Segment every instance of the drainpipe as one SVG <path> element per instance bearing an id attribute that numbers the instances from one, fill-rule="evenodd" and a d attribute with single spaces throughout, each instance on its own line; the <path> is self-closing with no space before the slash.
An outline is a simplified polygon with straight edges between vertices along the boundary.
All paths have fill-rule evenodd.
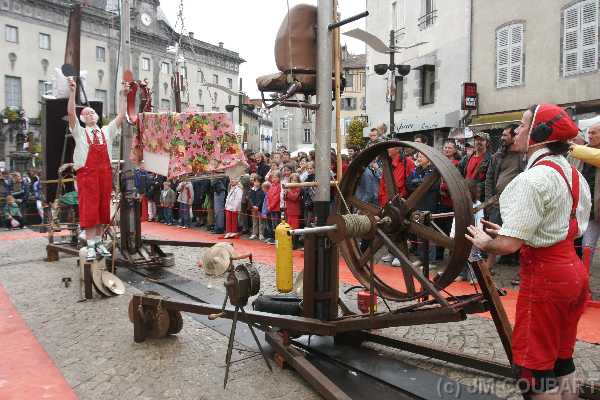
<path id="1" fill-rule="evenodd" d="M 472 37 L 473 21 L 473 0 L 465 0 L 465 19 L 466 41 L 467 69 L 466 74 L 467 82 L 472 82 L 472 57 L 473 41 Z M 467 122 L 471 115 L 472 111 L 469 110 L 464 112 L 464 114 L 461 119 L 461 123 L 465 128 L 467 126 Z"/>

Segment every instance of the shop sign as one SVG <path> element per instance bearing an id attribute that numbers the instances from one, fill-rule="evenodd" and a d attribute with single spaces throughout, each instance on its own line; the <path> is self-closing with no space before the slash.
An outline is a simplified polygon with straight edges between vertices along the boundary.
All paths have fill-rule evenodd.
<path id="1" fill-rule="evenodd" d="M 472 82 L 464 82 L 463 85 L 463 89 L 462 91 L 463 95 L 462 106 L 462 110 L 476 110 L 477 108 L 478 97 L 477 88 L 477 84 Z"/>

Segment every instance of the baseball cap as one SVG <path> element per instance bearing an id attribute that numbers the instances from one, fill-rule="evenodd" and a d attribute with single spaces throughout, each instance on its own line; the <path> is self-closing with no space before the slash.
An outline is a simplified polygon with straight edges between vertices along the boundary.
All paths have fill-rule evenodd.
<path id="1" fill-rule="evenodd" d="M 474 138 L 478 138 L 477 137 L 484 139 L 488 141 L 490 140 L 489 134 L 486 132 L 480 131 L 482 132 L 475 132 L 474 134 Z"/>

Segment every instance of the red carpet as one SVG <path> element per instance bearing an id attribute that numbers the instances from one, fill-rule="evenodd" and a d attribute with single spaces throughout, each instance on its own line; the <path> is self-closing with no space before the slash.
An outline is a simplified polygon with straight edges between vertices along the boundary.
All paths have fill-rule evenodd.
<path id="1" fill-rule="evenodd" d="M 212 242 L 223 241 L 223 235 L 215 235 L 202 231 L 186 229 L 155 223 L 142 223 L 142 234 L 163 239 L 171 239 L 175 237 L 179 240 L 186 241 L 197 241 Z M 580 322 L 578 332 L 578 339 L 587 342 L 600 344 L 600 302 L 592 301 L 588 306 Z M 266 244 L 256 240 L 236 239 L 225 239 L 232 243 L 239 254 L 252 253 L 255 260 L 261 263 L 273 266 L 275 265 L 275 246 Z M 376 273 L 388 283 L 395 287 L 403 287 L 403 280 L 399 270 L 386 264 L 376 265 Z M 514 323 L 515 308 L 518 290 L 507 289 L 508 294 L 501 298 L 511 322 Z M 457 295 L 473 293 L 474 289 L 471 285 L 465 282 L 456 282 L 446 289 L 453 295 Z M 340 259 L 340 281 L 351 285 L 358 283 L 346 265 L 345 261 Z M 299 271 L 303 270 L 303 251 L 294 251 L 293 256 L 294 271 Z M 491 318 L 489 314 L 480 314 L 486 318 Z"/>
<path id="2" fill-rule="evenodd" d="M 43 348 L 38 342 L 10 301 L 2 285 L 0 285 L 0 342 L 0 353 L 2 357 L 0 364 L 0 400 L 12 400 L 51 399 L 62 400 L 77 399 L 77 397 Z"/>
<path id="3" fill-rule="evenodd" d="M 24 240 L 34 238 L 42 237 L 46 237 L 49 235 L 46 233 L 37 232 L 27 229 L 20 229 L 18 230 L 13 230 L 7 233 L 0 236 L 0 241 Z M 70 235 L 68 230 L 64 230 L 59 232 L 55 232 L 53 236 L 57 237 Z"/>

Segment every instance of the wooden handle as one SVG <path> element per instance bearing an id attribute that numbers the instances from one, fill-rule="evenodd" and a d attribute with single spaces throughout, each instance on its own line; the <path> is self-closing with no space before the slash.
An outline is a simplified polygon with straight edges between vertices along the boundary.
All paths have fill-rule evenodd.
<path id="1" fill-rule="evenodd" d="M 289 182 L 281 184 L 284 189 L 291 188 L 299 188 L 314 187 L 318 187 L 320 183 L 312 181 L 310 182 L 291 183 Z M 339 182 L 335 181 L 330 181 L 330 186 L 335 186 Z"/>
<path id="2" fill-rule="evenodd" d="M 215 320 L 224 316 L 226 314 L 224 311 L 216 314 L 210 314 L 208 315 L 208 319 L 212 321 L 213 320 Z"/>
<path id="3" fill-rule="evenodd" d="M 250 261 L 251 263 L 252 261 L 252 255 L 251 253 L 247 253 L 245 254 L 244 254 L 236 256 L 233 256 L 229 259 L 232 261 L 244 259 L 248 258 Z"/>

